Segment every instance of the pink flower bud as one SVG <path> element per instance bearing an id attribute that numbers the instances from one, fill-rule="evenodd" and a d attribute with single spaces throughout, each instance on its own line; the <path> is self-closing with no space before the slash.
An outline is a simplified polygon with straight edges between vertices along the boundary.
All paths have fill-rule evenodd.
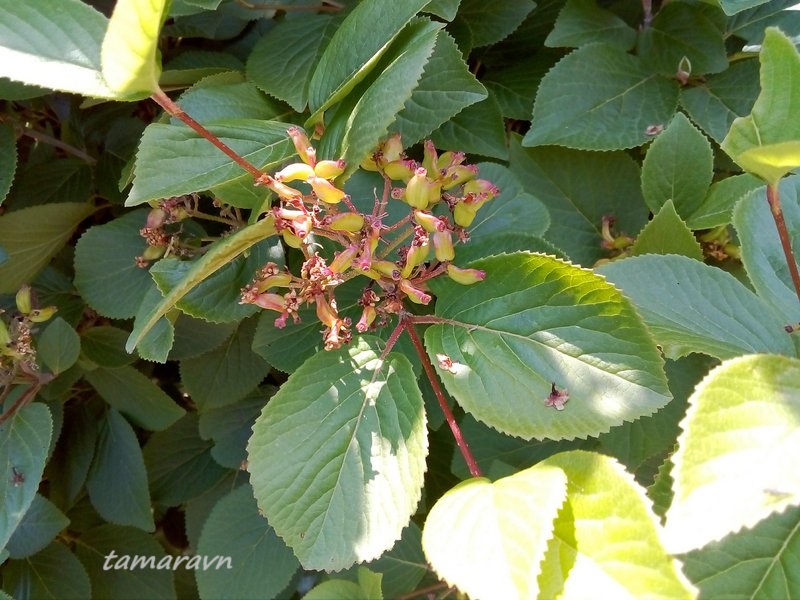
<path id="1" fill-rule="evenodd" d="M 292 140 L 294 146 L 299 156 L 305 163 L 313 166 L 313 161 L 309 155 L 309 151 L 311 145 L 306 133 L 296 126 L 288 128 L 287 133 Z"/>
<path id="2" fill-rule="evenodd" d="M 278 181 L 283 182 L 288 182 L 298 180 L 302 180 L 304 181 L 315 174 L 315 170 L 306 163 L 294 163 L 285 167 L 275 174 L 274 178 Z"/>
<path id="3" fill-rule="evenodd" d="M 260 293 L 266 292 L 269 289 L 275 287 L 286 287 L 292 282 L 292 276 L 288 273 L 279 273 L 270 276 L 257 283 L 257 288 Z"/>
<path id="4" fill-rule="evenodd" d="M 417 168 L 417 163 L 412 160 L 398 160 L 386 164 L 383 169 L 386 176 L 393 180 L 407 182 L 413 177 Z"/>
<path id="5" fill-rule="evenodd" d="M 316 196 L 325 203 L 331 204 L 335 204 L 341 201 L 346 196 L 345 192 L 337 188 L 328 180 L 317 176 L 313 176 L 308 178 L 307 182 L 310 184 Z"/>
<path id="6" fill-rule="evenodd" d="M 440 195 L 441 187 L 426 177 L 427 173 L 425 167 L 420 167 L 415 172 L 414 176 L 408 181 L 404 196 L 405 201 L 411 206 L 418 209 L 425 209 L 437 200 Z"/>
<path id="7" fill-rule="evenodd" d="M 452 167 L 462 164 L 466 158 L 466 155 L 462 152 L 447 151 L 440 156 L 438 160 L 437 167 L 440 170 L 446 170 Z"/>
<path id="8" fill-rule="evenodd" d="M 282 199 L 289 202 L 301 202 L 303 197 L 301 192 L 273 178 L 270 178 L 266 181 L 259 180 L 259 183 L 262 183 Z"/>
<path id="9" fill-rule="evenodd" d="M 447 269 L 447 273 L 450 278 L 457 283 L 464 285 L 469 285 L 481 281 L 485 279 L 485 272 L 477 269 L 460 268 L 448 263 Z"/>
<path id="10" fill-rule="evenodd" d="M 414 268 L 423 263 L 428 259 L 430 249 L 430 245 L 427 243 L 420 245 L 412 245 L 409 249 L 406 255 L 406 261 L 401 273 L 401 278 L 409 278 Z"/>
<path id="11" fill-rule="evenodd" d="M 478 168 L 474 165 L 457 165 L 446 170 L 443 185 L 443 189 L 448 190 L 462 184 L 475 178 L 478 172 Z"/>
<path id="12" fill-rule="evenodd" d="M 368 305 L 364 307 L 361 317 L 356 325 L 356 329 L 359 333 L 363 333 L 369 330 L 370 327 L 377 317 L 377 312 L 374 306 Z"/>
<path id="13" fill-rule="evenodd" d="M 465 183 L 464 188 L 464 194 L 471 194 L 479 196 L 483 199 L 488 200 L 499 194 L 499 189 L 490 181 L 483 179 L 474 179 Z"/>
<path id="14" fill-rule="evenodd" d="M 359 250 L 358 246 L 352 245 L 347 247 L 336 255 L 332 262 L 330 263 L 329 268 L 332 272 L 337 274 L 342 273 L 349 268 Z"/>
<path id="15" fill-rule="evenodd" d="M 340 319 L 336 308 L 329 303 L 323 294 L 315 294 L 316 313 L 321 323 L 333 329 L 337 326 Z"/>
<path id="16" fill-rule="evenodd" d="M 454 220 L 460 227 L 468 227 L 472 222 L 476 216 L 477 208 L 463 201 L 456 203 L 453 214 Z"/>
<path id="17" fill-rule="evenodd" d="M 383 260 L 373 260 L 371 264 L 371 269 L 379 273 L 384 276 L 394 279 L 399 278 L 399 268 L 394 262 Z M 394 276 L 398 274 L 398 277 Z"/>
<path id="18" fill-rule="evenodd" d="M 339 176 L 344 172 L 346 165 L 345 161 L 340 159 L 341 160 L 325 160 L 317 162 L 314 168 L 314 174 L 325 179 L 332 179 Z"/>
<path id="19" fill-rule="evenodd" d="M 432 297 L 424 291 L 413 286 L 410 281 L 406 279 L 402 279 L 399 283 L 400 290 L 404 292 L 413 303 L 426 305 L 431 301 Z"/>
<path id="20" fill-rule="evenodd" d="M 161 227 L 164 223 L 166 219 L 166 213 L 163 209 L 159 208 L 153 208 L 148 214 L 146 224 L 146 228 L 156 228 Z"/>
<path id="21" fill-rule="evenodd" d="M 442 231 L 446 228 L 446 224 L 441 219 L 426 211 L 416 210 L 413 215 L 414 221 L 429 233 L 433 233 L 437 231 Z"/>
<path id="22" fill-rule="evenodd" d="M 438 170 L 437 166 L 438 160 L 438 154 L 432 141 L 430 140 L 426 140 L 423 145 L 424 156 L 422 165 L 433 178 L 438 177 Z"/>
<path id="23" fill-rule="evenodd" d="M 382 158 L 382 163 L 384 164 L 398 160 L 401 158 L 403 153 L 402 138 L 401 134 L 396 133 L 385 140 L 379 148 Z"/>
<path id="24" fill-rule="evenodd" d="M 279 294 L 266 292 L 257 295 L 253 302 L 255 304 L 262 308 L 279 312 L 283 312 L 286 308 L 286 302 L 284 297 Z"/>

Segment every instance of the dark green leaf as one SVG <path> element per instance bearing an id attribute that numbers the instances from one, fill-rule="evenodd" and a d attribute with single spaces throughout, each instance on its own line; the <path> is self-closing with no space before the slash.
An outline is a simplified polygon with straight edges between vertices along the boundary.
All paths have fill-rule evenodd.
<path id="1" fill-rule="evenodd" d="M 130 525 L 146 531 L 153 531 L 155 527 L 152 515 L 145 467 L 140 446 L 135 433 L 126 420 L 115 409 L 110 409 L 100 426 L 95 455 L 87 479 L 86 486 L 93 505 L 100 515 L 109 522 L 121 525 Z"/>
<path id="2" fill-rule="evenodd" d="M 447 21 L 452 21 L 455 17 L 460 4 L 461 0 L 431 0 L 422 10 L 422 12 L 427 12 L 435 15 Z"/>
<path id="3" fill-rule="evenodd" d="M 95 451 L 97 435 L 97 420 L 88 405 L 82 404 L 75 407 L 73 402 L 65 407 L 64 423 L 60 437 L 54 453 L 48 464 L 48 473 L 54 473 L 50 478 L 50 499 L 66 512 L 71 507 L 83 489 Z"/>
<path id="4" fill-rule="evenodd" d="M 86 570 L 74 554 L 61 543 L 54 542 L 38 553 L 24 560 L 10 561 L 3 569 L 3 588 L 17 600 L 84 600 L 91 597 L 92 590 Z"/>
<path id="5" fill-rule="evenodd" d="M 532 0 L 508 0 L 499 4 L 489 4 L 481 0 L 462 0 L 458 13 L 458 17 L 468 29 L 471 35 L 471 47 L 479 47 L 494 44 L 504 39 L 517 29 L 526 17 L 536 5 Z"/>
<path id="6" fill-rule="evenodd" d="M 170 360 L 183 360 L 196 357 L 209 352 L 221 346 L 233 333 L 238 326 L 237 322 L 219 323 L 212 323 L 185 315 L 180 315 L 174 323 L 174 330 L 175 336 L 173 346 L 169 356 Z"/>
<path id="7" fill-rule="evenodd" d="M 81 350 L 84 357 L 103 367 L 115 368 L 127 365 L 135 361 L 136 357 L 126 352 L 124 347 L 128 336 L 128 332 L 119 328 L 108 326 L 99 326 L 86 329 L 81 336 Z"/>
<path id="8" fill-rule="evenodd" d="M 78 359 L 80 352 L 80 338 L 73 328 L 60 317 L 56 317 L 48 323 L 38 340 L 37 347 L 38 357 L 50 370 L 54 374 L 60 374 L 73 366 Z"/>
<path id="9" fill-rule="evenodd" d="M 503 118 L 496 100 L 490 95 L 484 100 L 467 107 L 432 133 L 431 138 L 439 149 L 458 151 L 506 160 L 508 156 Z"/>
<path id="10" fill-rule="evenodd" d="M 620 47 L 624 50 L 629 50 L 634 46 L 636 39 L 636 32 L 621 19 L 611 12 L 597 6 L 595 0 L 568 0 L 559 14 L 552 30 L 544 42 L 547 47 L 577 47 L 594 42 L 601 42 Z"/>
<path id="11" fill-rule="evenodd" d="M 144 448 L 144 457 L 153 501 L 166 506 L 176 506 L 206 491 L 224 478 L 227 471 L 213 461 L 210 454 L 211 443 L 201 439 L 199 435 L 197 413 L 189 413 L 167 429 L 151 436 Z"/>
<path id="12" fill-rule="evenodd" d="M 292 552 L 269 525 L 264 517 L 260 514 L 250 485 L 242 485 L 224 497 L 214 506 L 203 528 L 197 550 L 198 554 L 209 557 L 217 555 L 229 558 L 232 568 L 197 570 L 198 589 L 203 598 L 236 598 L 241 600 L 275 598 L 287 586 L 299 565 Z"/>
<path id="13" fill-rule="evenodd" d="M 8 124 L 0 124 L 0 204 L 1 206 L 11 187 L 17 165 L 17 161 L 16 138 L 14 128 Z"/>
<path id="14" fill-rule="evenodd" d="M 30 163 L 20 170 L 15 181 L 13 189 L 7 200 L 7 204 L 10 210 L 39 205 L 48 203 L 88 201 L 93 191 L 92 171 L 86 161 L 75 158 L 64 158 L 43 163 Z"/>
<path id="15" fill-rule="evenodd" d="M 128 417 L 137 425 L 150 430 L 156 431 L 165 429 L 186 413 L 163 391 L 142 373 L 129 366 L 117 368 L 99 368 L 87 373 L 85 378 L 108 404 Z"/>
<path id="16" fill-rule="evenodd" d="M 672 117 L 677 105 L 678 95 L 677 83 L 658 76 L 637 57 L 629 55 L 619 48 L 603 44 L 592 44 L 579 48 L 557 63 L 542 80 L 535 101 L 531 126 L 523 141 L 525 146 L 538 146 L 552 144 L 578 149 L 597 150 L 624 149 L 642 145 L 649 139 L 648 128 L 657 125 L 665 125 Z"/>
<path id="17" fill-rule="evenodd" d="M 68 525 L 69 519 L 48 500 L 37 493 L 31 505 L 6 546 L 11 558 L 17 559 L 29 557 L 43 549 L 54 540 L 55 536 Z"/>
<path id="18" fill-rule="evenodd" d="M 363 335 L 341 350 L 317 354 L 298 368 L 269 402 L 254 426 L 248 449 L 251 480 L 258 503 L 277 533 L 286 541 L 306 568 L 338 570 L 379 556 L 397 540 L 419 501 L 427 447 L 423 403 L 410 362 L 403 356 L 392 352 L 383 361 L 379 360 L 383 341 Z"/>

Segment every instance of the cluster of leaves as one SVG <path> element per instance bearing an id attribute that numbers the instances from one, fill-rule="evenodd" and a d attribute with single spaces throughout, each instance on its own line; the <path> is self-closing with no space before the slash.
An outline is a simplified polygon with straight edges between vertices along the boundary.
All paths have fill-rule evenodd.
<path id="1" fill-rule="evenodd" d="M 291 598 L 447 596 L 454 586 L 473 597 L 642 597 L 796 597 L 800 483 L 792 460 L 800 450 L 800 305 L 786 246 L 800 248 L 800 177 L 788 174 L 800 165 L 800 56 L 790 39 L 800 34 L 800 15 L 784 0 L 642 2 L 578 0 L 432 0 L 288 1 L 278 6 L 234 0 L 0 1 L 0 229 L 0 300 L 3 350 L 0 431 L 0 593 L 17 598 Z M 241 304 L 242 290 L 266 264 L 296 283 L 311 256 L 336 256 L 314 207 L 328 193 L 353 204 L 348 215 L 371 215 L 399 234 L 412 206 L 447 213 L 441 202 L 412 200 L 410 172 L 403 201 L 386 198 L 387 179 L 358 165 L 379 162 L 388 137 L 421 162 L 442 169 L 432 152 L 464 153 L 501 192 L 469 217 L 449 213 L 470 243 L 458 248 L 457 264 L 487 277 L 467 287 L 446 278 L 423 280 L 429 301 L 384 315 L 398 329 L 364 327 L 349 343 L 325 352 L 317 306 L 298 309 L 299 323 L 276 321 L 270 298 Z M 296 209 L 318 229 L 314 236 L 291 218 L 275 174 L 309 149 L 286 136 L 303 128 L 313 140 L 316 161 L 341 161 L 331 173 L 305 172 Z M 119 570 L 103 564 L 112 551 L 118 556 L 229 556 L 233 568 L 217 570 Z M 401 236 L 380 239 L 380 259 L 398 266 L 374 278 L 381 285 L 446 268 L 449 252 L 409 267 Z M 365 310 L 363 277 L 336 283 L 336 319 L 355 319 Z M 440 379 L 453 399 L 458 445 L 437 403 Z M 367 221 L 342 236 L 364 254 Z M 472 455 L 488 477 L 473 477 Z"/>

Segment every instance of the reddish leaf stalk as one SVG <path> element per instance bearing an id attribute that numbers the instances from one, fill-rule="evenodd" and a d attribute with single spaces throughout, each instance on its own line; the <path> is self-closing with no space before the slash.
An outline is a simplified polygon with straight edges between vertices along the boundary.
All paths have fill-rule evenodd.
<path id="1" fill-rule="evenodd" d="M 408 333 L 419 356 L 426 374 L 429 379 L 442 411 L 455 439 L 457 445 L 473 477 L 482 477 L 482 473 L 464 437 L 446 400 L 438 379 L 427 353 L 414 327 L 413 317 L 403 317 L 401 324 Z"/>
<path id="2" fill-rule="evenodd" d="M 772 215 L 776 225 L 783 250 L 798 299 L 800 301 L 800 273 L 797 266 L 791 246 L 791 242 L 785 222 L 780 203 L 778 184 L 769 184 L 767 187 L 767 197 Z"/>
<path id="3" fill-rule="evenodd" d="M 206 139 L 252 175 L 257 181 L 264 173 L 242 157 L 199 123 L 186 113 L 161 90 L 157 90 L 150 97 L 165 110 L 170 115 L 181 120 L 201 136 Z"/>

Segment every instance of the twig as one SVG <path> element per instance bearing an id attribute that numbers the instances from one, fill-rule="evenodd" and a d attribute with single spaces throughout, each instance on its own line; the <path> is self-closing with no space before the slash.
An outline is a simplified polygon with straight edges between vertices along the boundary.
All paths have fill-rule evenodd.
<path id="1" fill-rule="evenodd" d="M 63 142 L 47 134 L 25 127 L 20 127 L 20 133 L 35 140 L 49 145 L 62 150 L 67 153 L 77 157 L 81 159 L 90 165 L 95 165 L 97 160 L 84 151 Z"/>
<path id="2" fill-rule="evenodd" d="M 257 181 L 264 173 L 242 157 L 213 134 L 187 114 L 160 89 L 151 95 L 151 98 L 165 110 L 168 114 L 181 120 L 201 136 L 209 141 L 238 164 L 252 175 Z"/>
<path id="3" fill-rule="evenodd" d="M 791 245 L 791 240 L 788 233 L 780 203 L 779 189 L 777 184 L 769 184 L 767 187 L 767 198 L 778 232 L 782 247 L 798 299 L 800 301 L 800 274 L 794 256 Z"/>
<path id="4" fill-rule="evenodd" d="M 444 582 L 440 582 L 426 587 L 415 590 L 407 594 L 396 596 L 394 600 L 412 600 L 423 597 L 427 597 L 427 594 L 450 588 L 451 586 Z"/>
<path id="5" fill-rule="evenodd" d="M 455 439 L 457 445 L 473 477 L 482 477 L 482 473 L 464 437 L 446 400 L 438 379 L 425 349 L 415 329 L 414 317 L 404 316 L 401 320 L 401 324 L 408 333 L 417 352 L 442 410 Z"/>

